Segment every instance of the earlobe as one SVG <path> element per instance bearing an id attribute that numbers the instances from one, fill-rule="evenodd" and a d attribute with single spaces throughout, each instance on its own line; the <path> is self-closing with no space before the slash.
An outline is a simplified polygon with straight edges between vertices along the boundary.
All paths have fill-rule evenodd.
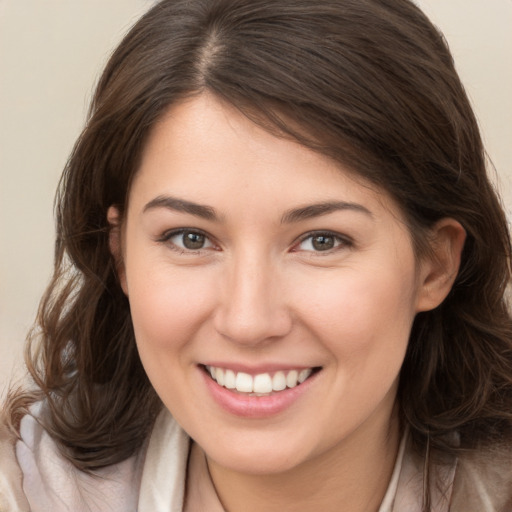
<path id="1" fill-rule="evenodd" d="M 117 274 L 121 287 L 126 295 L 128 295 L 127 290 L 125 268 L 122 248 L 121 235 L 121 224 L 122 226 L 120 210 L 114 206 L 109 206 L 107 213 L 107 220 L 109 224 L 109 248 L 114 260 Z"/>
<path id="2" fill-rule="evenodd" d="M 449 293 L 458 274 L 463 249 L 466 236 L 466 231 L 459 222 L 451 218 L 444 218 L 436 223 L 431 229 L 430 242 L 431 252 L 421 260 L 420 281 L 420 289 L 418 295 L 417 312 L 431 310 L 440 305 Z"/>

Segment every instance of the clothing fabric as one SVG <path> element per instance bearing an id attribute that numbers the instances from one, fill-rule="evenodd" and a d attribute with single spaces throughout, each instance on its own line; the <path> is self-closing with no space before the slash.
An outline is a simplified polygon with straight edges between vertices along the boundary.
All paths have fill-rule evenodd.
<path id="1" fill-rule="evenodd" d="M 191 447 L 191 441 L 166 410 L 159 415 L 148 442 L 136 455 L 122 462 L 91 474 L 86 474 L 76 469 L 60 453 L 56 445 L 37 420 L 42 411 L 39 403 L 21 421 L 20 438 L 16 443 L 11 433 L 0 425 L 0 512 L 170 512 L 224 512 L 215 492 L 202 451 Z M 450 458 L 430 467 L 430 487 L 432 499 L 432 512 L 512 512 L 512 446 L 505 445 L 482 451 L 472 452 L 458 458 Z M 412 449 L 409 441 L 405 436 L 401 443 L 393 474 L 379 512 L 421 512 L 424 483 L 424 462 Z"/>

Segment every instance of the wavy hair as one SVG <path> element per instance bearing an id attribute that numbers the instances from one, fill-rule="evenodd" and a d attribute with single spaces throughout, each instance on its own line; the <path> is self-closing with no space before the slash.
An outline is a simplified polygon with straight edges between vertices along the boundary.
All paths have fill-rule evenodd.
<path id="1" fill-rule="evenodd" d="M 107 208 L 116 204 L 122 214 L 145 142 L 154 125 L 171 105 L 206 90 L 227 102 L 267 129 L 330 156 L 388 192 L 400 206 L 406 218 L 418 254 L 428 249 L 428 228 L 445 216 L 458 220 L 468 233 L 459 274 L 448 297 L 436 310 L 417 314 L 401 374 L 398 396 L 402 416 L 419 448 L 427 443 L 451 451 L 444 434 L 457 430 L 464 448 L 504 435 L 512 426 L 512 323 L 503 294 L 509 280 L 510 240 L 504 213 L 486 174 L 486 161 L 477 123 L 443 37 L 413 2 L 404 0 L 163 0 L 146 13 L 132 28 L 111 57 L 98 84 L 87 123 L 67 163 L 56 198 L 57 234 L 54 277 L 42 301 L 27 361 L 39 395 L 48 402 L 47 429 L 77 467 L 88 470 L 119 462 L 134 453 L 143 443 L 162 405 L 143 369 L 136 348 L 128 301 L 120 287 L 108 243 Z"/>

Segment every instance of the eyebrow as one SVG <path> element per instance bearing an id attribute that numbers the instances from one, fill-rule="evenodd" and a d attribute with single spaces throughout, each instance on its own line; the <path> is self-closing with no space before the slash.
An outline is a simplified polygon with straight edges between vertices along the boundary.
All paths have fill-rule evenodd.
<path id="1" fill-rule="evenodd" d="M 338 211 L 348 210 L 362 213 L 373 218 L 373 214 L 365 207 L 357 203 L 338 201 L 328 201 L 314 204 L 292 209 L 284 213 L 280 220 L 282 224 L 292 223 L 329 214 Z M 157 208 L 164 208 L 193 215 L 211 221 L 220 221 L 220 218 L 213 207 L 165 195 L 154 198 L 144 206 L 143 212 Z"/>
<path id="2" fill-rule="evenodd" d="M 329 201 L 292 209 L 284 213 L 281 219 L 281 223 L 292 223 L 332 213 L 336 211 L 341 211 L 348 210 L 362 213 L 373 218 L 373 213 L 365 207 L 357 203 L 338 201 Z"/>
<path id="3" fill-rule="evenodd" d="M 160 208 L 164 208 L 180 212 L 188 213 L 206 220 L 219 220 L 219 218 L 215 211 L 215 209 L 209 206 L 199 204 L 185 200 L 176 198 L 169 196 L 158 196 L 145 205 L 143 211 L 144 213 L 151 209 Z"/>

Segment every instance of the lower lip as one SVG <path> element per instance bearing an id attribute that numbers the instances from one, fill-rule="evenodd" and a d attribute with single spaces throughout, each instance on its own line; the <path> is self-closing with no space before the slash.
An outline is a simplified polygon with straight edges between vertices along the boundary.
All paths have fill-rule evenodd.
<path id="1" fill-rule="evenodd" d="M 282 391 L 276 392 L 267 396 L 251 396 L 238 393 L 221 386 L 206 373 L 203 368 L 199 368 L 202 374 L 206 385 L 213 398 L 223 409 L 236 416 L 247 418 L 264 418 L 278 414 L 284 411 L 290 407 L 306 393 L 319 373 L 313 373 L 307 380 L 293 388 L 288 388 Z"/>

